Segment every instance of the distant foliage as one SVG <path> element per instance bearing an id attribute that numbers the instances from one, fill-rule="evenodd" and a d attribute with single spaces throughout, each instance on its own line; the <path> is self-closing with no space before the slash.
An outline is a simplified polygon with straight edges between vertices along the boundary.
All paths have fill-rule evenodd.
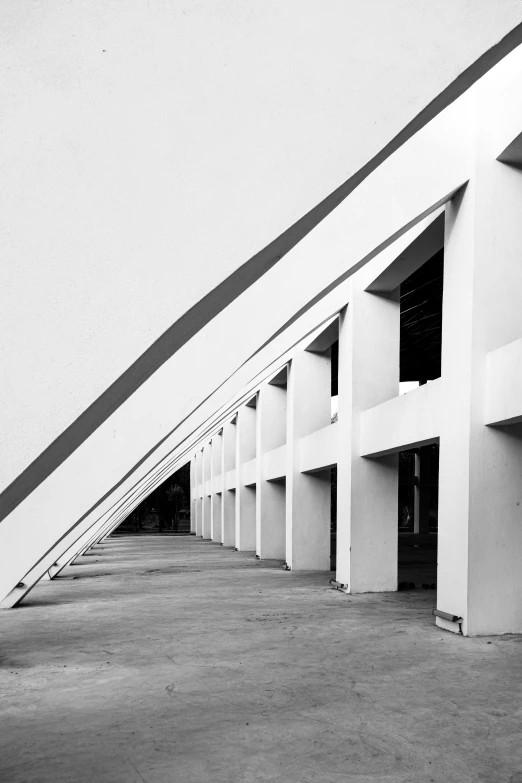
<path id="1" fill-rule="evenodd" d="M 145 530 L 176 531 L 180 530 L 180 521 L 184 524 L 188 524 L 190 499 L 190 464 L 187 464 L 170 476 L 147 497 L 135 509 L 120 526 L 118 530 L 138 533 Z"/>

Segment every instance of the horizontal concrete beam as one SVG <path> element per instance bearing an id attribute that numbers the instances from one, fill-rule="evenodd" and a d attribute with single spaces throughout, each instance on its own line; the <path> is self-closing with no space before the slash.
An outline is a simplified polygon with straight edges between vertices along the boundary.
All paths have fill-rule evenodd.
<path id="1" fill-rule="evenodd" d="M 272 481 L 282 479 L 286 477 L 286 444 L 285 444 L 265 454 L 263 458 L 263 476 L 265 480 Z"/>
<path id="2" fill-rule="evenodd" d="M 225 488 L 228 490 L 236 490 L 236 469 L 232 469 L 225 474 Z"/>
<path id="3" fill-rule="evenodd" d="M 522 338 L 487 354 L 487 370 L 485 415 L 484 420 L 486 425 L 507 425 L 522 422 Z"/>
<path id="4" fill-rule="evenodd" d="M 311 473 L 330 468 L 337 464 L 338 446 L 338 431 L 337 424 L 333 423 L 301 439 L 299 444 L 300 456 L 300 469 L 302 473 Z"/>
<path id="5" fill-rule="evenodd" d="M 361 419 L 361 456 L 378 457 L 435 442 L 440 435 L 440 414 L 441 378 L 413 390 L 363 412 Z"/>
<path id="6" fill-rule="evenodd" d="M 256 482 L 256 469 L 257 459 L 255 458 L 243 464 L 242 473 L 242 478 L 244 486 L 255 486 Z"/>

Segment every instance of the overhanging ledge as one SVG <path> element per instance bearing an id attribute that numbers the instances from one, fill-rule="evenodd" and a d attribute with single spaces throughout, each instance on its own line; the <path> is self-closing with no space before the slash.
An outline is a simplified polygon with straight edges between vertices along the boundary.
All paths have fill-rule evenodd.
<path id="1" fill-rule="evenodd" d="M 427 444 L 436 442 L 440 434 L 440 414 L 441 378 L 365 411 L 361 414 L 361 457 L 378 457 Z"/>
<path id="2" fill-rule="evenodd" d="M 489 353 L 487 357 L 487 366 L 486 397 L 484 424 L 491 426 L 503 426 L 522 422 L 522 338 Z"/>

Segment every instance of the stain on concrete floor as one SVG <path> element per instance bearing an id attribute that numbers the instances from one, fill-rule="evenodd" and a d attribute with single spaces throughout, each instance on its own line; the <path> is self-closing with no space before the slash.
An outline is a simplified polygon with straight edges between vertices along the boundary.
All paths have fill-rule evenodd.
<path id="1" fill-rule="evenodd" d="M 202 540 L 156 536 L 110 540 L 95 549 L 97 557 L 82 558 L 53 582 L 41 582 L 19 609 L 0 612 L 1 653 L 0 664 L 0 780 L 4 783 L 222 783 L 281 780 L 290 783 L 518 783 L 522 780 L 522 677 L 520 636 L 467 639 L 439 631 L 433 623 L 434 590 L 349 596 L 330 588 L 331 573 L 286 573 L 277 562 L 256 561 L 252 554 L 234 552 Z"/>

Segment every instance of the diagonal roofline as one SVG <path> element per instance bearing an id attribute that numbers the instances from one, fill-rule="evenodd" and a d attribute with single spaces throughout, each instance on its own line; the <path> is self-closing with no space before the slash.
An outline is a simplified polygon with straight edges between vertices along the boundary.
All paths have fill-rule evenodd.
<path id="1" fill-rule="evenodd" d="M 502 59 L 522 43 L 522 24 L 519 24 L 469 66 L 368 162 L 314 208 L 241 266 L 192 307 L 171 326 L 31 463 L 0 494 L 0 523 L 53 472 L 144 383 L 191 338 L 268 271 L 326 217 L 378 167 L 429 122 L 464 93 Z"/>

